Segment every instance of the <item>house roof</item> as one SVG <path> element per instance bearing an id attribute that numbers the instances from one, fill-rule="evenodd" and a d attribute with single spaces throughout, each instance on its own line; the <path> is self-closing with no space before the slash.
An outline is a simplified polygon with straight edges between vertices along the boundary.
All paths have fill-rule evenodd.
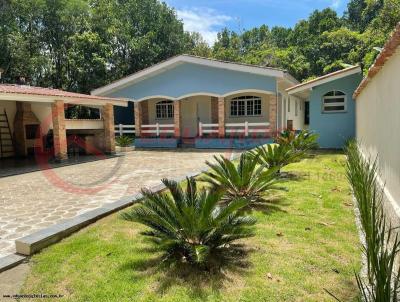
<path id="1" fill-rule="evenodd" d="M 16 101 L 51 102 L 55 100 L 62 100 L 68 103 L 90 104 L 97 105 L 101 105 L 107 103 L 111 103 L 114 105 L 123 106 L 127 106 L 127 100 L 116 98 L 103 97 L 64 91 L 62 90 L 24 85 L 4 84 L 0 84 L 0 100 Z"/>
<path id="2" fill-rule="evenodd" d="M 382 50 L 375 60 L 374 64 L 370 67 L 366 76 L 362 81 L 354 93 L 352 98 L 356 99 L 362 91 L 368 84 L 379 72 L 383 67 L 388 59 L 395 53 L 400 44 L 400 21 L 396 27 L 392 35 L 385 44 Z"/>
<path id="3" fill-rule="evenodd" d="M 274 77 L 283 78 L 295 85 L 298 81 L 283 69 L 233 62 L 230 62 L 207 58 L 189 55 L 179 55 L 166 60 L 118 80 L 107 85 L 96 89 L 90 92 L 93 95 L 103 95 L 125 87 L 172 68 L 183 63 L 189 63 L 235 71 L 245 72 L 250 73 Z"/>
<path id="4" fill-rule="evenodd" d="M 361 71 L 361 67 L 359 66 L 351 66 L 353 67 L 346 68 L 317 78 L 300 84 L 294 86 L 287 89 L 286 90 L 289 94 L 293 94 L 301 92 L 305 90 L 308 90 L 316 86 L 335 80 L 346 77 L 350 75 L 360 73 Z"/>

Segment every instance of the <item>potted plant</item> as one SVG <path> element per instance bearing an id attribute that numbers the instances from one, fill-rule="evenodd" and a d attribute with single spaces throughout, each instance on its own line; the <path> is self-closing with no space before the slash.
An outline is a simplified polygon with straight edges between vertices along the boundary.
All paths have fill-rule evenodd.
<path id="1" fill-rule="evenodd" d="M 133 145 L 134 139 L 131 137 L 124 135 L 122 136 L 120 136 L 116 137 L 116 151 L 119 152 L 127 152 L 135 150 Z"/>

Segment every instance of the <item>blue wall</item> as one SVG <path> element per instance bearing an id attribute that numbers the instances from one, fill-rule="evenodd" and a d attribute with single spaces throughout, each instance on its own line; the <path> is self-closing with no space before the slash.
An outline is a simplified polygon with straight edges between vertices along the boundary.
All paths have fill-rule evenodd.
<path id="1" fill-rule="evenodd" d="M 166 96 L 174 98 L 178 98 L 185 95 L 196 93 L 207 93 L 217 95 L 223 95 L 233 91 L 248 89 L 266 90 L 276 93 L 276 78 L 248 73 L 217 68 L 188 63 L 183 63 L 171 69 L 143 80 L 117 91 L 113 92 L 107 96 L 139 99 L 151 96 Z"/>
<path id="2" fill-rule="evenodd" d="M 361 74 L 355 74 L 347 77 L 314 87 L 310 95 L 310 120 L 309 129 L 316 131 L 319 135 L 319 146 L 322 148 L 342 148 L 347 139 L 355 137 L 355 103 L 352 97 L 353 93 L 363 78 Z M 342 113 L 322 113 L 322 98 L 328 91 L 337 90 L 344 92 L 347 98 L 347 111 Z"/>

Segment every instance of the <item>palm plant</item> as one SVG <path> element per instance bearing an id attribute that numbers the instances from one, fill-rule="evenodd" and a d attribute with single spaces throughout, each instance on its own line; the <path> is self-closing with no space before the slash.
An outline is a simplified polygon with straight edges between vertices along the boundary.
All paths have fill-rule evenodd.
<path id="1" fill-rule="evenodd" d="M 307 130 L 303 130 L 296 134 L 295 131 L 286 130 L 282 132 L 276 139 L 276 143 L 280 145 L 289 145 L 293 147 L 297 151 L 308 151 L 314 149 L 318 147 L 317 141 L 318 137 L 318 134 L 312 132 Z"/>
<path id="2" fill-rule="evenodd" d="M 378 169 L 377 160 L 372 161 L 363 158 L 355 141 L 351 141 L 346 148 L 346 152 L 348 160 L 346 170 L 349 183 L 351 184 L 360 214 L 360 219 L 363 229 L 365 237 L 365 244 L 363 251 L 367 260 L 367 280 L 365 280 L 358 275 L 356 275 L 357 282 L 363 301 L 383 301 L 399 301 L 400 287 L 400 268 L 396 269 L 395 263 L 400 247 L 400 239 L 394 231 L 385 216 L 382 203 L 382 190 L 378 189 L 377 175 Z"/>
<path id="3" fill-rule="evenodd" d="M 147 226 L 151 229 L 142 233 L 149 237 L 165 252 L 168 259 L 183 260 L 191 264 L 195 264 L 205 267 L 216 257 L 226 254 L 234 247 L 233 242 L 239 239 L 249 237 L 253 235 L 251 226 L 255 224 L 255 219 L 249 216 L 242 215 L 240 209 L 247 205 L 246 199 L 236 199 L 223 208 L 219 204 L 223 193 L 203 190 L 198 192 L 195 178 L 188 178 L 185 191 L 176 181 L 162 180 L 166 187 L 168 192 L 164 193 L 154 193 L 148 190 L 142 190 L 144 199 L 139 206 L 134 208 L 130 211 L 122 214 L 123 219 L 138 222 Z"/>
<path id="4" fill-rule="evenodd" d="M 128 147 L 132 145 L 134 140 L 134 139 L 128 136 L 124 135 L 123 136 L 119 136 L 115 138 L 116 144 L 117 146 L 122 147 Z"/>
<path id="5" fill-rule="evenodd" d="M 272 188 L 276 181 L 277 168 L 266 168 L 266 164 L 259 164 L 258 155 L 254 156 L 248 153 L 243 153 L 240 157 L 238 165 L 222 156 L 220 157 L 214 156 L 216 163 L 211 163 L 207 160 L 206 164 L 212 169 L 204 173 L 206 175 L 200 179 L 206 182 L 212 186 L 213 190 L 221 190 L 225 192 L 223 199 L 228 202 L 237 198 L 247 200 L 250 204 L 260 200 L 263 193 Z"/>
<path id="6" fill-rule="evenodd" d="M 279 175 L 281 169 L 285 166 L 291 163 L 299 161 L 304 155 L 304 151 L 297 151 L 289 145 L 283 144 L 279 145 L 275 145 L 269 144 L 269 145 L 256 148 L 252 153 L 253 157 L 258 160 L 260 164 L 267 167 L 271 169 L 276 169 L 276 171 Z"/>

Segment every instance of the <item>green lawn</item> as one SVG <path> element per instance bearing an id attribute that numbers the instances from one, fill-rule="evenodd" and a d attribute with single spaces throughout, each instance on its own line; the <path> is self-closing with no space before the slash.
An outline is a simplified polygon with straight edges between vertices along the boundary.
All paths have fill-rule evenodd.
<path id="1" fill-rule="evenodd" d="M 157 300 L 172 301 L 334 301 L 325 291 L 325 288 L 344 301 L 353 301 L 357 293 L 354 272 L 359 270 L 361 254 L 351 201 L 351 197 L 344 173 L 345 158 L 341 154 L 321 153 L 314 157 L 288 167 L 283 171 L 290 172 L 290 180 L 282 184 L 289 190 L 275 192 L 270 196 L 271 204 L 252 213 L 257 217 L 256 236 L 243 242 L 248 248 L 245 254 L 238 255 L 238 262 L 227 265 L 221 272 L 212 274 L 192 270 L 185 266 L 168 268 L 160 263 L 160 253 L 138 233 L 144 228 L 140 225 L 121 220 L 116 214 L 106 218 L 32 257 L 32 269 L 23 288 L 23 293 L 63 294 L 64 298 L 56 301 L 153 301 Z"/>

